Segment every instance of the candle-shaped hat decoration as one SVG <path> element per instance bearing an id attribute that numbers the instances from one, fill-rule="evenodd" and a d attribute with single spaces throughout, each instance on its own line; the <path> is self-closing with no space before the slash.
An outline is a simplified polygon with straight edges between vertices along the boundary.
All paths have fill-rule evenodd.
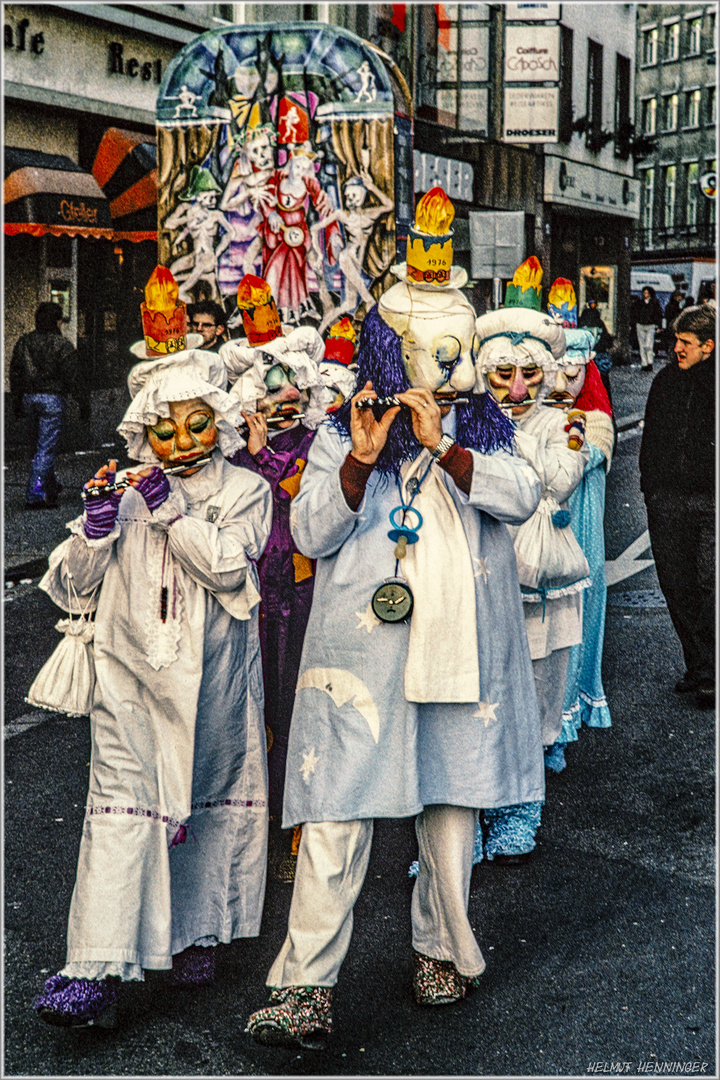
<path id="1" fill-rule="evenodd" d="M 356 338 L 356 334 L 349 317 L 345 316 L 331 327 L 325 342 L 324 356 L 325 360 L 349 366 L 353 362 Z"/>
<path id="2" fill-rule="evenodd" d="M 548 313 L 554 320 L 565 328 L 577 328 L 577 303 L 575 291 L 571 280 L 560 277 L 553 282 L 548 295 Z"/>
<path id="3" fill-rule="evenodd" d="M 512 281 L 507 286 L 505 300 L 505 307 L 526 308 L 537 311 L 541 311 L 541 287 L 543 271 L 539 261 L 534 255 L 527 258 L 515 271 Z"/>
<path id="4" fill-rule="evenodd" d="M 453 233 L 451 227 L 455 214 L 454 206 L 442 188 L 436 187 L 428 191 L 420 200 L 416 209 L 415 225 L 410 227 L 407 243 L 407 275 L 409 280 L 440 286 L 449 284 L 453 258 Z"/>
<path id="5" fill-rule="evenodd" d="M 186 304 L 179 300 L 179 286 L 169 269 L 158 264 L 151 275 L 145 287 L 145 300 L 141 305 L 142 322 L 146 353 L 148 357 L 162 356 L 184 350 L 186 346 L 187 322 L 187 311 Z"/>
<path id="6" fill-rule="evenodd" d="M 263 278 L 247 273 L 239 283 L 237 293 L 237 306 L 242 311 L 243 325 L 248 342 L 251 346 L 261 346 L 283 335 L 279 314 L 269 285 Z"/>

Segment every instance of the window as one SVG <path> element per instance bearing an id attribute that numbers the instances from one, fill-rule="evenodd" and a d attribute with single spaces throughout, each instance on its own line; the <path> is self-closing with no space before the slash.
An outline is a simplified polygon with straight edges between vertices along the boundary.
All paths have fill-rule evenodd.
<path id="1" fill-rule="evenodd" d="M 602 121 L 602 112 L 603 46 L 588 38 L 586 118 L 586 144 L 592 149 L 593 145 L 597 145 L 601 135 Z"/>
<path id="2" fill-rule="evenodd" d="M 702 17 L 696 17 L 687 21 L 687 25 L 688 43 L 687 48 L 688 54 L 695 54 L 700 53 L 702 41 Z"/>
<path id="3" fill-rule="evenodd" d="M 706 112 L 706 122 L 709 124 L 715 124 L 717 120 L 716 105 L 716 87 L 713 85 L 707 87 Z"/>
<path id="4" fill-rule="evenodd" d="M 709 36 L 708 51 L 715 51 L 716 24 L 716 12 L 708 12 Z"/>
<path id="5" fill-rule="evenodd" d="M 655 135 L 657 128 L 657 99 L 653 98 L 642 102 L 642 115 L 643 133 L 646 135 Z"/>
<path id="6" fill-rule="evenodd" d="M 691 162 L 686 164 L 685 168 L 686 176 L 686 222 L 689 227 L 694 228 L 697 224 L 698 192 L 699 166 L 699 162 Z"/>
<path id="7" fill-rule="evenodd" d="M 701 89 L 695 89 L 686 93 L 686 127 L 699 127 L 700 121 Z"/>
<path id="8" fill-rule="evenodd" d="M 630 89 L 631 71 L 629 58 L 616 53 L 615 117 L 615 130 L 616 134 L 615 151 L 616 156 L 625 159 L 629 156 L 629 140 L 632 130 L 630 119 Z"/>
<path id="9" fill-rule="evenodd" d="M 643 187 L 643 201 L 642 220 L 643 228 L 647 231 L 651 230 L 653 225 L 654 194 L 655 186 L 655 168 L 650 168 L 645 171 Z"/>
<path id="10" fill-rule="evenodd" d="M 559 98 L 559 128 L 558 137 L 560 142 L 566 143 L 571 141 L 572 135 L 572 93 L 573 71 L 573 29 L 562 24 L 560 28 L 561 38 L 561 60 Z"/>
<path id="11" fill-rule="evenodd" d="M 489 28 L 486 5 L 417 4 L 418 31 L 417 73 L 418 89 L 417 117 L 487 137 L 489 114 Z"/>
<path id="12" fill-rule="evenodd" d="M 680 23 L 677 22 L 665 27 L 665 61 L 671 61 L 679 59 L 680 45 Z"/>
<path id="13" fill-rule="evenodd" d="M 678 123 L 678 107 L 679 99 L 678 94 L 674 94 L 663 97 L 663 131 L 673 131 L 677 129 Z"/>
<path id="14" fill-rule="evenodd" d="M 676 165 L 669 165 L 665 167 L 664 186 L 663 224 L 666 228 L 670 228 L 674 225 L 675 217 L 676 194 L 677 182 L 677 169 Z"/>
<path id="15" fill-rule="evenodd" d="M 643 31 L 642 63 L 646 65 L 652 65 L 657 63 L 659 33 L 657 27 Z"/>

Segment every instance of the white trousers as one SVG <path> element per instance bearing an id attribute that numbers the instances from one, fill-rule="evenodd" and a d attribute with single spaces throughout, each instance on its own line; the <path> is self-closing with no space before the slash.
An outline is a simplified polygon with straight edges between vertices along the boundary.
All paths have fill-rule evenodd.
<path id="1" fill-rule="evenodd" d="M 367 871 L 373 835 L 373 820 L 368 819 L 345 822 L 305 823 L 302 832 L 286 939 L 267 976 L 269 987 L 306 986 L 334 986 L 350 943 L 353 924 L 353 910 Z M 416 820 L 420 870 L 413 892 L 411 909 L 413 949 L 433 958 L 452 961 L 463 976 L 479 976 L 486 966 L 467 917 L 473 849 L 479 811 L 462 807 L 438 805 L 426 807 Z"/>
<path id="2" fill-rule="evenodd" d="M 642 367 L 648 367 L 653 365 L 654 359 L 654 344 L 656 328 L 654 324 L 649 326 L 636 324 L 636 329 L 638 340 Z"/>

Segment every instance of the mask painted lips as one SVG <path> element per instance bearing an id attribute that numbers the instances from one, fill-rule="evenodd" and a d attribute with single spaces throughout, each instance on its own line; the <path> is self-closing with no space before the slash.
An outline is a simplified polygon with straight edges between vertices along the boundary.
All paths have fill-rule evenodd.
<path id="1" fill-rule="evenodd" d="M 549 407 L 561 408 L 574 403 L 574 398 L 568 393 L 560 391 L 552 391 L 547 397 L 544 402 L 545 405 Z"/>

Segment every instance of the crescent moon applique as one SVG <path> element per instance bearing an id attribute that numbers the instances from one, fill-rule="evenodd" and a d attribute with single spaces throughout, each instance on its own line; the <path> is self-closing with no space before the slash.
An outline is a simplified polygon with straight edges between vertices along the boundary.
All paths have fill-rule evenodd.
<path id="1" fill-rule="evenodd" d="M 302 673 L 297 685 L 297 690 L 312 688 L 326 692 L 338 708 L 349 701 L 367 722 L 376 745 L 379 740 L 379 714 L 378 709 L 369 691 L 362 681 L 347 670 L 331 668 L 311 668 Z"/>

